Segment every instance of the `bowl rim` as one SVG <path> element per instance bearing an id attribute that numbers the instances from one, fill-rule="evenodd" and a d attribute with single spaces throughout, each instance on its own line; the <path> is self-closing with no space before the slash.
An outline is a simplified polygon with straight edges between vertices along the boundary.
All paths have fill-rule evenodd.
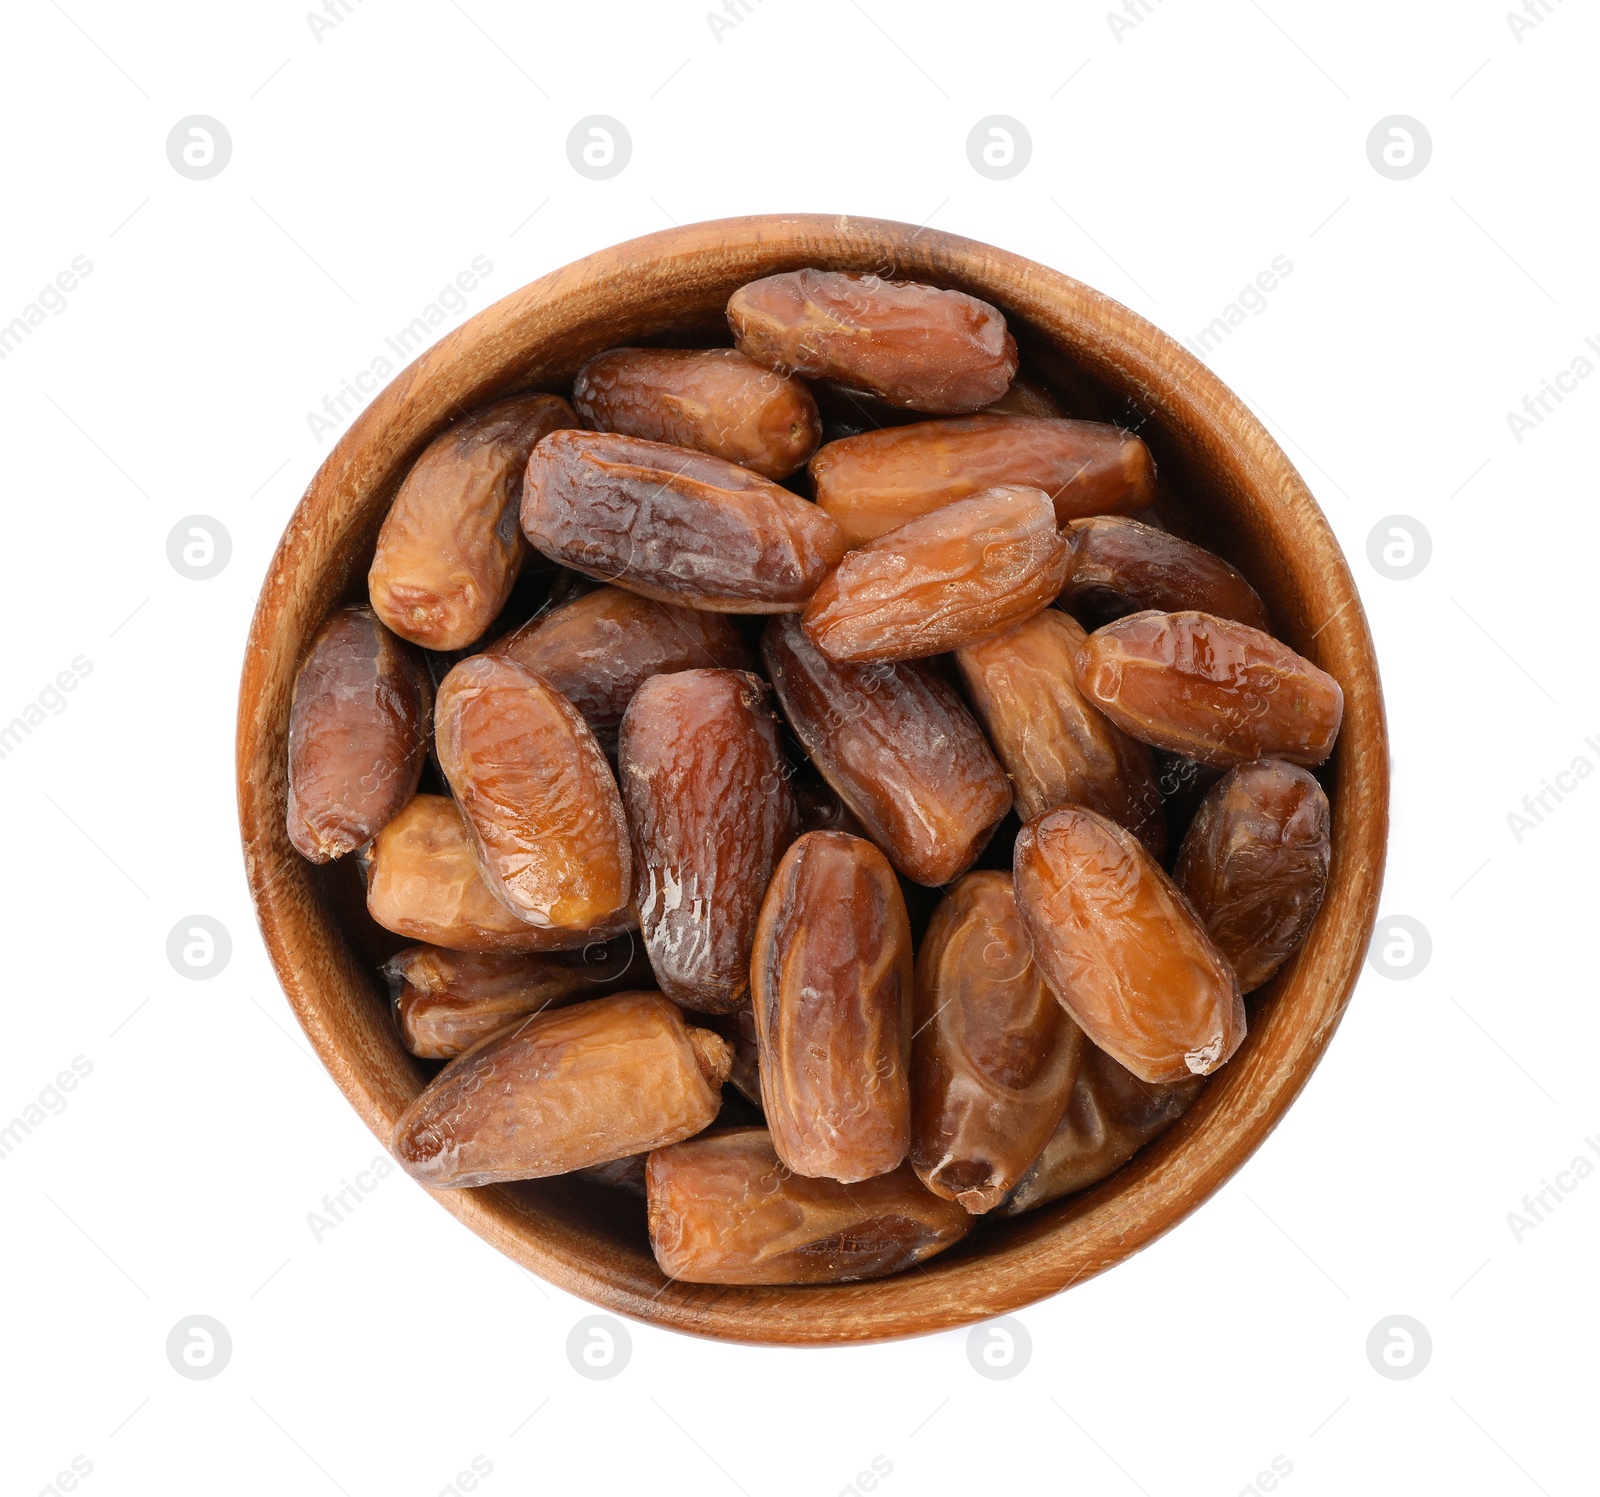
<path id="1" fill-rule="evenodd" d="M 1240 1169 L 1297 1097 L 1326 1048 L 1356 985 L 1375 922 L 1387 842 L 1389 766 L 1381 685 L 1369 626 L 1344 555 L 1302 477 L 1254 415 L 1202 362 L 1144 318 L 1063 273 L 974 240 L 893 221 L 824 214 L 767 214 L 678 226 L 603 249 L 538 278 L 475 314 L 394 376 L 333 446 L 295 509 L 268 568 L 248 636 L 241 678 L 235 751 L 240 831 L 249 887 L 267 952 L 302 1029 L 349 1102 L 386 1148 L 397 1116 L 421 1082 L 370 1027 L 352 1021 L 353 994 L 374 989 L 376 976 L 358 962 L 283 831 L 288 693 L 308 638 L 351 581 L 351 557 L 373 533 L 397 478 L 424 442 L 467 407 L 514 388 L 531 367 L 528 350 L 605 318 L 597 311 L 626 284 L 636 304 L 670 306 L 673 294 L 814 263 L 953 285 L 1020 313 L 1050 344 L 1115 387 L 1148 418 L 1202 447 L 1208 474 L 1297 575 L 1295 596 L 1319 601 L 1324 618 L 1296 617 L 1290 633 L 1345 689 L 1345 720 L 1333 762 L 1334 851 L 1327 894 L 1305 945 L 1264 992 L 1242 1052 L 1209 1083 L 1184 1119 L 1100 1185 L 1012 1221 L 980 1251 L 962 1247 L 894 1277 L 841 1286 L 704 1286 L 669 1281 L 625 1251 L 610 1252 L 511 1186 L 429 1193 L 480 1236 L 528 1270 L 602 1308 L 681 1332 L 757 1344 L 841 1344 L 932 1333 L 1015 1311 L 1106 1270 L 1175 1226 Z"/>

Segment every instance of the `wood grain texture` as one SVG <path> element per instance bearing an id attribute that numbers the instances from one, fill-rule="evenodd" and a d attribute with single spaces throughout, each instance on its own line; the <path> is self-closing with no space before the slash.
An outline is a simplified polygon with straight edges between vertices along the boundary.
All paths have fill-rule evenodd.
<path id="1" fill-rule="evenodd" d="M 1341 681 L 1347 698 L 1344 726 L 1328 775 L 1335 841 L 1329 891 L 1305 946 L 1252 1002 L 1249 1038 L 1178 1125 L 1098 1188 L 1009 1223 L 995 1223 L 927 1266 L 888 1280 L 836 1287 L 707 1287 L 664 1281 L 637 1221 L 600 1188 L 558 1179 L 435 1195 L 481 1237 L 536 1274 L 607 1309 L 691 1333 L 762 1344 L 870 1341 L 946 1329 L 1015 1310 L 1109 1268 L 1182 1220 L 1242 1165 L 1296 1098 L 1333 1034 L 1359 973 L 1374 922 L 1387 839 L 1388 755 L 1380 683 L 1371 637 L 1345 558 L 1302 479 L 1259 423 L 1205 366 L 1150 324 L 1078 281 L 984 244 L 895 222 L 803 215 L 741 218 L 681 227 L 609 248 L 534 282 L 478 314 L 401 372 L 352 425 L 312 481 L 272 560 L 249 635 L 237 719 L 237 786 L 244 859 L 264 939 L 285 991 L 315 1049 L 353 1106 L 384 1144 L 425 1073 L 401 1047 L 371 957 L 371 932 L 354 932 L 336 876 L 302 861 L 285 835 L 286 733 L 294 674 L 322 618 L 338 600 L 359 594 L 383 514 L 405 470 L 429 439 L 468 408 L 522 388 L 565 392 L 580 363 L 610 345 L 728 341 L 721 308 L 735 287 L 761 276 L 809 265 L 924 280 L 976 294 L 1004 310 L 1029 368 L 1057 386 L 1071 415 L 1116 420 L 1144 437 L 1158 460 L 1162 514 L 1172 529 L 1219 551 L 1242 570 L 1266 600 L 1283 638 Z"/>

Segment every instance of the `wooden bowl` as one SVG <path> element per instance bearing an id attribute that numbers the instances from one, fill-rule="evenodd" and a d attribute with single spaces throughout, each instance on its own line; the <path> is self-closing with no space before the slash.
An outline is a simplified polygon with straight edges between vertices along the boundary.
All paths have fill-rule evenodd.
<path id="1" fill-rule="evenodd" d="M 842 1343 L 932 1332 L 1016 1310 L 1115 1265 L 1195 1209 L 1244 1163 L 1293 1101 L 1327 1045 L 1357 978 L 1375 918 L 1387 837 L 1388 761 L 1381 691 L 1372 642 L 1348 567 L 1328 524 L 1293 465 L 1241 402 L 1175 341 L 1115 302 L 1063 274 L 978 242 L 894 222 L 802 215 L 740 218 L 675 228 L 602 251 L 537 280 L 475 316 L 394 378 L 345 434 L 312 481 L 275 554 L 253 620 L 242 677 L 237 740 L 238 811 L 248 876 L 267 949 L 308 1038 L 355 1109 L 384 1145 L 426 1072 L 400 1045 L 351 867 L 316 868 L 294 853 L 285 835 L 286 737 L 293 681 L 303 653 L 330 607 L 362 595 L 378 527 L 402 475 L 432 435 L 476 405 L 524 387 L 566 391 L 581 362 L 608 346 L 645 342 L 728 343 L 722 308 L 733 289 L 757 277 L 804 266 L 866 271 L 962 289 L 1003 309 L 1029 367 L 1057 388 L 1073 414 L 1118 422 L 1139 432 L 1156 456 L 1168 525 L 1233 559 L 1263 595 L 1286 641 L 1335 676 L 1345 690 L 1345 723 L 1327 778 L 1332 806 L 1333 854 L 1329 892 L 1303 949 L 1252 1003 L 1249 1037 L 1180 1123 L 1098 1187 L 1011 1222 L 989 1222 L 971 1239 L 923 1267 L 877 1281 L 830 1287 L 716 1287 L 666 1281 L 650 1255 L 637 1202 L 564 1178 L 434 1194 L 471 1229 L 535 1274 L 604 1308 L 682 1331 L 752 1343 Z"/>

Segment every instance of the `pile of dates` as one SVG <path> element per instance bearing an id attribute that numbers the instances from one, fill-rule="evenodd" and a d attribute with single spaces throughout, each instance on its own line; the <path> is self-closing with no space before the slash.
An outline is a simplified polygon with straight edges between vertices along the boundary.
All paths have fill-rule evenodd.
<path id="1" fill-rule="evenodd" d="M 987 1213 L 1010 1218 L 1103 1180 L 1178 1117 L 1245 1038 L 1247 994 L 1268 981 L 1306 936 L 1329 879 L 1329 805 L 1315 777 L 1341 726 L 1341 687 L 1274 637 L 1264 603 L 1236 568 L 1159 525 L 1150 451 L 1126 430 L 1063 416 L 1049 390 L 1017 374 L 1017 347 L 999 310 L 957 290 L 805 268 L 746 284 L 727 303 L 733 348 L 611 348 L 583 365 L 570 394 L 514 394 L 462 418 L 424 449 L 393 496 L 369 573 L 369 601 L 328 618 L 297 676 L 289 735 L 288 834 L 314 863 L 356 854 L 372 919 L 415 943 L 386 964 L 403 1045 L 440 1068 L 397 1124 L 391 1149 L 411 1176 L 436 1190 L 569 1174 L 644 1196 L 651 1248 L 669 1278 L 724 1285 L 844 1282 L 901 1271 L 961 1241 Z"/>

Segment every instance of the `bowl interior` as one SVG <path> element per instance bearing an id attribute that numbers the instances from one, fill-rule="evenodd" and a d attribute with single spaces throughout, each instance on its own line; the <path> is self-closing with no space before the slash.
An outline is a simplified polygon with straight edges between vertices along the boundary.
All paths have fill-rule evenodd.
<path id="1" fill-rule="evenodd" d="M 287 716 L 295 671 L 323 616 L 337 603 L 362 597 L 379 524 L 408 465 L 434 433 L 483 401 L 526 388 L 569 394 L 573 373 L 588 356 L 617 344 L 727 344 L 723 308 L 729 293 L 751 278 L 806 265 L 877 272 L 965 290 L 1001 307 L 1019 343 L 1024 371 L 1048 383 L 1072 415 L 1115 422 L 1140 433 L 1156 457 L 1164 522 L 1234 562 L 1261 592 L 1285 641 L 1336 676 L 1346 692 L 1345 728 L 1324 776 L 1333 810 L 1334 855 L 1328 895 L 1302 951 L 1249 1003 L 1250 1035 L 1180 1123 L 1101 1185 L 1012 1222 L 991 1221 L 951 1252 L 895 1278 L 848 1286 L 724 1288 L 668 1282 L 653 1263 L 637 1199 L 571 1178 L 435 1194 L 472 1228 L 532 1271 L 606 1308 L 701 1334 L 769 1343 L 867 1340 L 946 1328 L 1017 1308 L 1116 1263 L 1190 1212 L 1258 1147 L 1313 1069 L 1350 994 L 1374 919 L 1387 825 L 1387 754 L 1377 670 L 1364 616 L 1339 547 L 1297 472 L 1256 421 L 1202 364 L 1133 313 L 1070 278 L 982 244 L 894 223 L 805 216 L 732 220 L 669 231 L 604 251 L 531 284 L 476 316 L 394 378 L 345 435 L 309 487 L 273 560 L 252 627 L 239 704 L 238 766 L 241 830 L 250 883 L 270 955 L 307 1034 L 345 1094 L 382 1141 L 432 1070 L 400 1047 L 376 964 L 405 943 L 369 920 L 352 860 L 317 869 L 294 854 L 284 830 Z"/>

